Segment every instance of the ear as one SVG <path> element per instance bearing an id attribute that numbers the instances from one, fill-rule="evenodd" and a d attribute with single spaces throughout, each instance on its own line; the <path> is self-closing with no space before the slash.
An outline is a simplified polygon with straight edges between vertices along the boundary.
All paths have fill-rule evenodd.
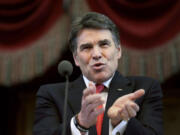
<path id="1" fill-rule="evenodd" d="M 73 58 L 76 65 L 77 66 L 79 66 L 78 57 L 76 54 L 73 54 Z"/>
<path id="2" fill-rule="evenodd" d="M 121 46 L 119 45 L 118 49 L 117 47 L 118 53 L 118 59 L 120 59 L 122 55 Z"/>

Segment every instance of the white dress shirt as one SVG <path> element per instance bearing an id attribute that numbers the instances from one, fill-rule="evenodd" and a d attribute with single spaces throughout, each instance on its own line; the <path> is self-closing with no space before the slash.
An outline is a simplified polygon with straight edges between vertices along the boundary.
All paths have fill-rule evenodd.
<path id="1" fill-rule="evenodd" d="M 113 127 L 110 120 L 109 121 L 109 135 L 116 135 L 119 131 L 120 135 L 124 135 L 123 134 L 126 128 L 128 122 L 123 120 L 124 121 L 121 121 L 113 130 Z M 75 117 L 74 116 L 71 120 L 71 131 L 72 135 L 81 135 L 80 131 L 77 129 L 75 125 L 73 120 L 74 120 Z M 106 92 L 102 92 L 99 94 L 101 94 L 105 102 L 105 104 L 103 106 L 104 108 L 106 104 L 108 93 Z M 111 77 L 111 78 L 103 83 L 103 85 L 107 88 L 109 88 L 110 83 L 113 77 Z M 84 75 L 83 77 L 86 87 L 89 87 L 89 82 L 90 82 Z M 88 131 L 87 133 L 84 135 L 88 135 Z M 93 81 L 92 83 L 94 83 Z"/>

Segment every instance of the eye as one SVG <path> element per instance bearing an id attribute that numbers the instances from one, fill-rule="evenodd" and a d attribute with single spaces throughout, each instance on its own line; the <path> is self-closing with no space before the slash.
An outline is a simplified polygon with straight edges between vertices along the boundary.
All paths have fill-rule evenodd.
<path id="1" fill-rule="evenodd" d="M 100 46 L 103 47 L 109 47 L 110 45 L 110 43 L 105 41 L 104 41 L 100 43 Z"/>
<path id="2" fill-rule="evenodd" d="M 109 44 L 106 43 L 102 43 L 101 46 L 105 46 Z"/>
<path id="3" fill-rule="evenodd" d="M 80 49 L 81 51 L 90 50 L 92 47 L 92 45 L 88 44 L 83 44 L 85 45 L 81 45 Z"/>
<path id="4" fill-rule="evenodd" d="M 100 40 L 98 44 L 99 44 L 100 47 L 105 48 L 109 47 L 111 44 L 110 40 L 106 39 L 102 40 Z"/>
<path id="5" fill-rule="evenodd" d="M 83 47 L 83 50 L 86 50 L 92 48 L 90 46 L 87 46 Z"/>

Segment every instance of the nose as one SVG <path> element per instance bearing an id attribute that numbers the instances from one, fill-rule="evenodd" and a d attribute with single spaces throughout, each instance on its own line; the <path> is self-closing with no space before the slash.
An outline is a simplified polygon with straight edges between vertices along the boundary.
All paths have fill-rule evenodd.
<path id="1" fill-rule="evenodd" d="M 102 57 L 101 50 L 99 47 L 95 47 L 93 48 L 92 57 L 93 59 L 98 60 Z"/>

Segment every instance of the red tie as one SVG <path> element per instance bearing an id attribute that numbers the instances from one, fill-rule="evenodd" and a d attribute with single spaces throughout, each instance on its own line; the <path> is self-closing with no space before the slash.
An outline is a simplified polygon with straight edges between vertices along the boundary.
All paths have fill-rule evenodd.
<path id="1" fill-rule="evenodd" d="M 103 113 L 99 115 L 98 114 L 96 125 L 97 135 L 101 135 L 102 125 L 104 113 Z M 104 87 L 105 86 L 101 84 L 97 84 L 99 85 L 96 85 L 96 93 L 99 93 L 103 91 Z M 99 109 L 103 107 L 103 105 L 101 105 L 97 107 L 99 108 Z"/>

